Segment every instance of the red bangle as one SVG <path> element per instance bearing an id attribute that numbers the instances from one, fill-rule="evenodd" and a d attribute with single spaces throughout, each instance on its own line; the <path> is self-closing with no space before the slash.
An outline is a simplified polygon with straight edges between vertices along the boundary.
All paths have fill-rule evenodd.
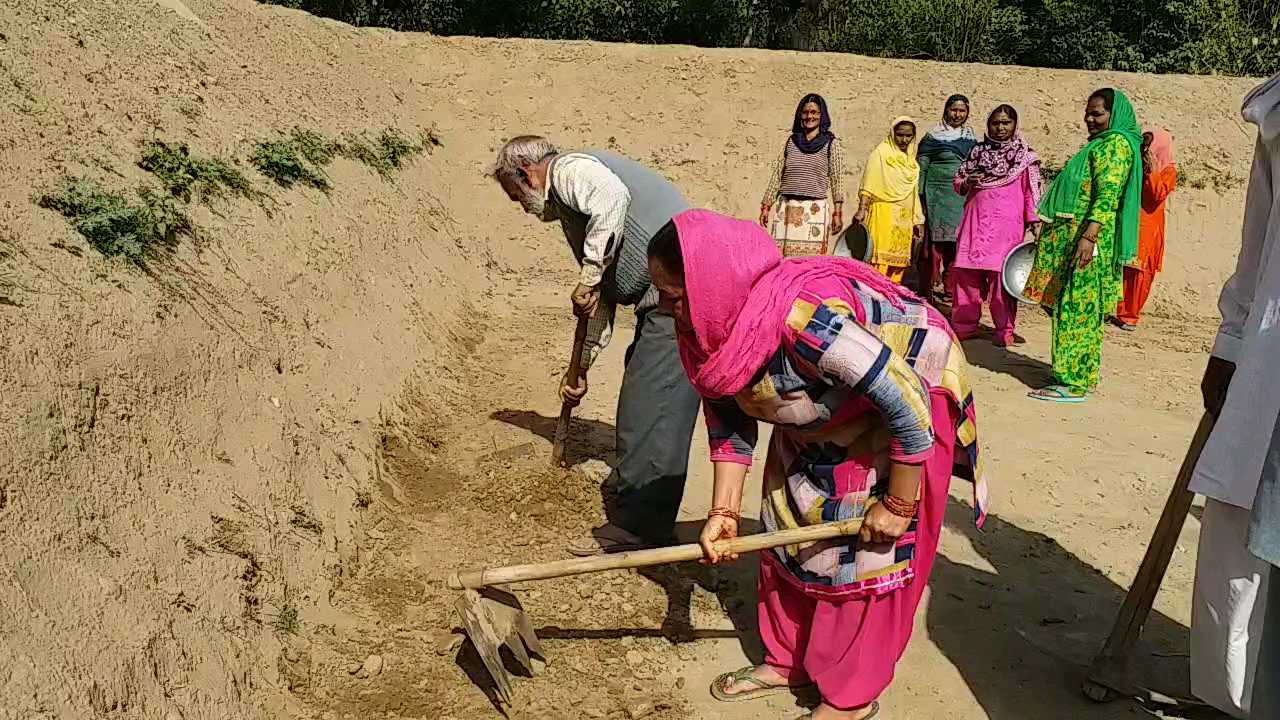
<path id="1" fill-rule="evenodd" d="M 736 522 L 740 521 L 741 517 L 739 513 L 726 507 L 714 507 L 709 512 L 707 518 L 716 517 L 716 516 L 725 517 L 733 520 Z"/>
<path id="2" fill-rule="evenodd" d="M 887 510 L 896 516 L 909 519 L 915 517 L 918 506 L 917 501 L 909 501 L 886 493 L 881 500 Z"/>

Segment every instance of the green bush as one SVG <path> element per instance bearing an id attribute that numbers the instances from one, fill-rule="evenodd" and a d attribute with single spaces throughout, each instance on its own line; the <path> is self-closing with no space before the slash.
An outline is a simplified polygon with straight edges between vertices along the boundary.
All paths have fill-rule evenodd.
<path id="1" fill-rule="evenodd" d="M 257 143 L 249 160 L 262 174 L 286 189 L 301 184 L 326 192 L 331 188 L 325 170 L 341 147 L 316 132 L 295 127 L 289 134 Z"/>
<path id="2" fill-rule="evenodd" d="M 911 0 L 846 0 L 833 7 L 828 27 L 820 36 L 822 46 L 830 50 L 885 57 L 933 59 L 970 62 L 1003 63 L 1017 62 L 1025 20 L 1020 9 L 1000 6 L 999 0 L 933 0 L 926 2 Z"/>
<path id="3" fill-rule="evenodd" d="M 399 170 L 405 163 L 426 150 L 428 143 L 436 142 L 434 136 L 428 133 L 423 139 L 416 143 L 394 128 L 387 128 L 371 139 L 367 134 L 347 135 L 341 145 L 340 151 L 343 156 L 359 161 L 369 166 L 385 179 L 389 179 L 394 171 Z"/>
<path id="4" fill-rule="evenodd" d="M 260 194 L 244 174 L 226 161 L 216 158 L 208 158 L 192 155 L 186 143 L 170 144 L 155 139 L 145 145 L 138 165 L 143 169 L 153 173 L 169 193 L 184 202 L 190 202 L 194 194 L 203 200 L 233 195 L 256 200 Z"/>
<path id="5" fill-rule="evenodd" d="M 36 202 L 40 207 L 60 212 L 94 249 L 108 257 L 122 257 L 139 266 L 145 265 L 173 247 L 180 235 L 194 235 L 194 228 L 185 212 L 171 196 L 151 188 L 140 188 L 137 201 L 131 201 L 123 195 L 106 191 L 91 179 L 66 177 L 57 190 L 37 197 Z"/>

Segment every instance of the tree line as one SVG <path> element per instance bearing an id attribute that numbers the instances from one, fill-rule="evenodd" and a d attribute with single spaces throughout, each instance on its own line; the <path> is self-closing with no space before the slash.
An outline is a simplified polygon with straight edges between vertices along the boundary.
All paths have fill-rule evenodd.
<path id="1" fill-rule="evenodd" d="M 754 47 L 847 52 L 873 56 L 1097 70 L 1259 76 L 1280 72 L 1280 0 L 1130 0 L 1126 4 L 1105 0 L 263 0 L 362 26 L 376 26 L 437 34 L 687 44 L 709 47 Z"/>

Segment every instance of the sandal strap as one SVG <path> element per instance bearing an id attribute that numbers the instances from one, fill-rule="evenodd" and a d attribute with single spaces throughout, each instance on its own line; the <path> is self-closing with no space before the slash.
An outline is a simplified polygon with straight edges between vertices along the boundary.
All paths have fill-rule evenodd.
<path id="1" fill-rule="evenodd" d="M 759 669 L 760 666 L 748 666 L 722 676 L 723 680 L 721 684 L 722 689 L 726 689 L 729 684 L 740 682 L 746 682 L 756 686 L 757 689 L 764 690 L 773 689 L 778 686 L 767 683 L 753 676 L 752 673 Z"/>

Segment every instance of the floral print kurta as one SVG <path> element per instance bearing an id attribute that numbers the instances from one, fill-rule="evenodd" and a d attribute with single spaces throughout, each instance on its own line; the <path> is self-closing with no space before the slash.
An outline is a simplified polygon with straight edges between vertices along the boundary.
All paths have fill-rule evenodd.
<path id="1" fill-rule="evenodd" d="M 1118 208 L 1135 156 L 1125 137 L 1114 135 L 1089 148 L 1089 166 L 1077 199 L 1073 218 L 1054 218 L 1045 229 L 1039 242 L 1035 263 L 1024 291 L 1027 297 L 1053 310 L 1052 364 L 1056 381 L 1077 396 L 1094 389 L 1098 383 L 1105 317 L 1112 312 L 1123 296 L 1122 266 L 1115 262 L 1115 236 Z M 1078 269 L 1073 262 L 1079 238 L 1088 222 L 1097 222 L 1101 227 L 1096 244 L 1096 256 L 1086 268 Z"/>

